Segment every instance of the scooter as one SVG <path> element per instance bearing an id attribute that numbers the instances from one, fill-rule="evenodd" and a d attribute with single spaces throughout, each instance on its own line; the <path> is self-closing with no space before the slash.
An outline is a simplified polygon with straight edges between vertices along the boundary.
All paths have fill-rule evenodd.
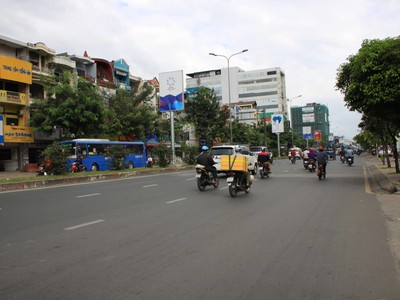
<path id="1" fill-rule="evenodd" d="M 290 159 L 293 165 L 294 164 L 295 164 L 297 159 L 296 156 L 291 156 Z"/>
<path id="2" fill-rule="evenodd" d="M 204 191 L 207 185 L 208 186 L 212 186 L 216 189 L 219 185 L 219 177 L 213 178 L 213 174 L 212 173 L 207 171 L 203 165 L 197 164 L 195 167 L 197 184 L 198 188 L 200 191 Z"/>
<path id="3" fill-rule="evenodd" d="M 308 161 L 307 169 L 311 172 L 315 172 L 316 170 L 316 163 L 314 159 L 312 159 Z"/>
<path id="4" fill-rule="evenodd" d="M 323 168 L 323 165 L 318 165 L 318 170 L 317 175 L 320 181 L 321 180 L 323 176 L 324 180 L 326 176 Z"/>
<path id="5" fill-rule="evenodd" d="M 341 155 L 340 158 L 341 162 L 344 163 L 346 162 L 346 159 L 344 155 Z"/>
<path id="6" fill-rule="evenodd" d="M 228 174 L 227 181 L 228 185 L 229 193 L 232 198 L 236 197 L 238 192 L 240 192 L 244 191 L 246 194 L 250 192 L 250 188 L 254 177 L 255 176 L 246 174 L 246 172 L 242 171 L 233 171 Z M 248 180 L 248 175 L 250 179 Z"/>
<path id="7" fill-rule="evenodd" d="M 270 173 L 272 172 L 270 171 L 269 167 L 265 166 L 260 162 L 259 165 L 259 173 L 262 179 L 265 177 L 267 177 L 268 178 Z"/>
<path id="8" fill-rule="evenodd" d="M 346 159 L 346 161 L 349 167 L 350 166 L 354 163 L 354 157 L 352 156 L 348 156 Z"/>
<path id="9" fill-rule="evenodd" d="M 309 161 L 307 158 L 305 159 L 303 159 L 303 165 L 306 170 L 308 169 Z"/>
<path id="10" fill-rule="evenodd" d="M 73 173 L 83 172 L 87 171 L 87 170 L 86 166 L 85 166 L 81 164 L 76 163 L 78 162 L 73 162 L 71 166 L 70 171 Z"/>

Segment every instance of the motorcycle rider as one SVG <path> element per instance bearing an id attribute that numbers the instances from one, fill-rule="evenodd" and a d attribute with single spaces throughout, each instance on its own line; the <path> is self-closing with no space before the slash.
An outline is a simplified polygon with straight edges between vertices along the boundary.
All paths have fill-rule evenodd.
<path id="1" fill-rule="evenodd" d="M 264 147 L 262 147 L 261 151 L 258 155 L 257 161 L 259 162 L 259 165 L 261 165 L 265 167 L 267 171 L 267 173 L 271 173 L 271 169 L 270 168 L 271 164 L 270 160 L 270 156 L 268 152 L 266 152 L 266 148 Z"/>
<path id="2" fill-rule="evenodd" d="M 319 146 L 318 151 L 316 155 L 316 160 L 317 158 L 318 165 L 322 165 L 323 166 L 323 170 L 326 176 L 326 167 L 328 159 L 328 157 L 325 151 L 323 146 Z"/>
<path id="3" fill-rule="evenodd" d="M 204 145 L 204 146 L 201 147 L 201 151 L 203 151 L 198 155 L 197 160 L 197 164 L 203 165 L 204 166 L 206 171 L 211 172 L 212 176 L 212 183 L 216 183 L 215 178 L 217 178 L 217 171 L 214 165 L 216 163 L 215 162 L 212 157 L 208 152 L 208 147 Z"/>

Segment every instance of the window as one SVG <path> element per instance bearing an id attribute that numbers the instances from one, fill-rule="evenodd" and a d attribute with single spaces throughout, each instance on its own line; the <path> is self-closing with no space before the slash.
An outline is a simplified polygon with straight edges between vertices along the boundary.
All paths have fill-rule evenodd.
<path id="1" fill-rule="evenodd" d="M 19 124 L 19 119 L 17 118 L 11 118 L 7 117 L 6 120 L 6 125 L 11 126 L 18 126 Z"/>
<path id="2" fill-rule="evenodd" d="M 10 160 L 12 159 L 11 154 L 11 149 L 0 149 L 0 160 Z"/>

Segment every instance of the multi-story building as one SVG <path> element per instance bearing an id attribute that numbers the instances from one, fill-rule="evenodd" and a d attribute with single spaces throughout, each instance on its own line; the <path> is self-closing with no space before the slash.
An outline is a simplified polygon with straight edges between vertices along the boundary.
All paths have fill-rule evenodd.
<path id="1" fill-rule="evenodd" d="M 38 65 L 33 65 L 28 59 L 31 52 L 26 43 L 14 40 L 6 37 L 0 36 L 0 169 L 14 170 L 23 168 L 23 163 L 28 163 L 28 145 L 34 142 L 33 130 L 28 124 L 28 111 L 30 87 L 34 76 L 33 71 L 39 65 L 40 61 L 37 61 Z M 37 60 L 40 57 L 36 56 Z"/>
<path id="2" fill-rule="evenodd" d="M 286 90 L 285 75 L 282 69 L 278 67 L 274 68 L 246 71 L 236 67 L 230 67 L 228 73 L 228 68 L 198 72 L 187 74 L 190 78 L 186 79 L 186 85 L 187 89 L 203 86 L 213 89 L 217 98 L 223 106 L 231 104 L 232 114 L 233 116 L 238 109 L 234 106 L 245 107 L 247 111 L 244 115 L 239 113 L 239 122 L 250 124 L 257 124 L 258 119 L 264 116 L 269 122 L 271 119 L 271 115 L 277 113 L 282 113 L 287 116 L 287 108 Z M 254 111 L 248 111 L 247 103 L 257 103 L 251 108 Z M 254 115 L 256 119 L 249 121 L 249 114 Z M 231 80 L 228 86 L 228 78 Z M 241 104 L 246 102 L 246 105 Z"/>
<path id="3" fill-rule="evenodd" d="M 330 131 L 329 124 L 329 110 L 327 106 L 322 104 L 316 103 L 309 103 L 304 106 L 295 106 L 291 108 L 292 127 L 293 133 L 297 138 L 303 139 L 305 133 L 311 133 L 311 139 L 314 139 L 314 135 L 316 131 L 320 131 L 321 135 L 321 140 L 328 140 L 329 135 Z"/>

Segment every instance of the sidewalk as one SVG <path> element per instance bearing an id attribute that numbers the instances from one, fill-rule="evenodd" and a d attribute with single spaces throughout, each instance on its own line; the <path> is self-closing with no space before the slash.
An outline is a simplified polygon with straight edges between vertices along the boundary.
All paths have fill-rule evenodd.
<path id="1" fill-rule="evenodd" d="M 390 158 L 391 168 L 387 168 L 386 161 L 384 165 L 381 160 L 376 156 L 372 156 L 368 154 L 365 154 L 361 157 L 364 157 L 366 167 L 367 167 L 372 174 L 376 183 L 380 186 L 381 189 L 386 191 L 390 193 L 395 193 L 400 191 L 400 174 L 395 174 L 395 163 L 393 158 Z"/>

